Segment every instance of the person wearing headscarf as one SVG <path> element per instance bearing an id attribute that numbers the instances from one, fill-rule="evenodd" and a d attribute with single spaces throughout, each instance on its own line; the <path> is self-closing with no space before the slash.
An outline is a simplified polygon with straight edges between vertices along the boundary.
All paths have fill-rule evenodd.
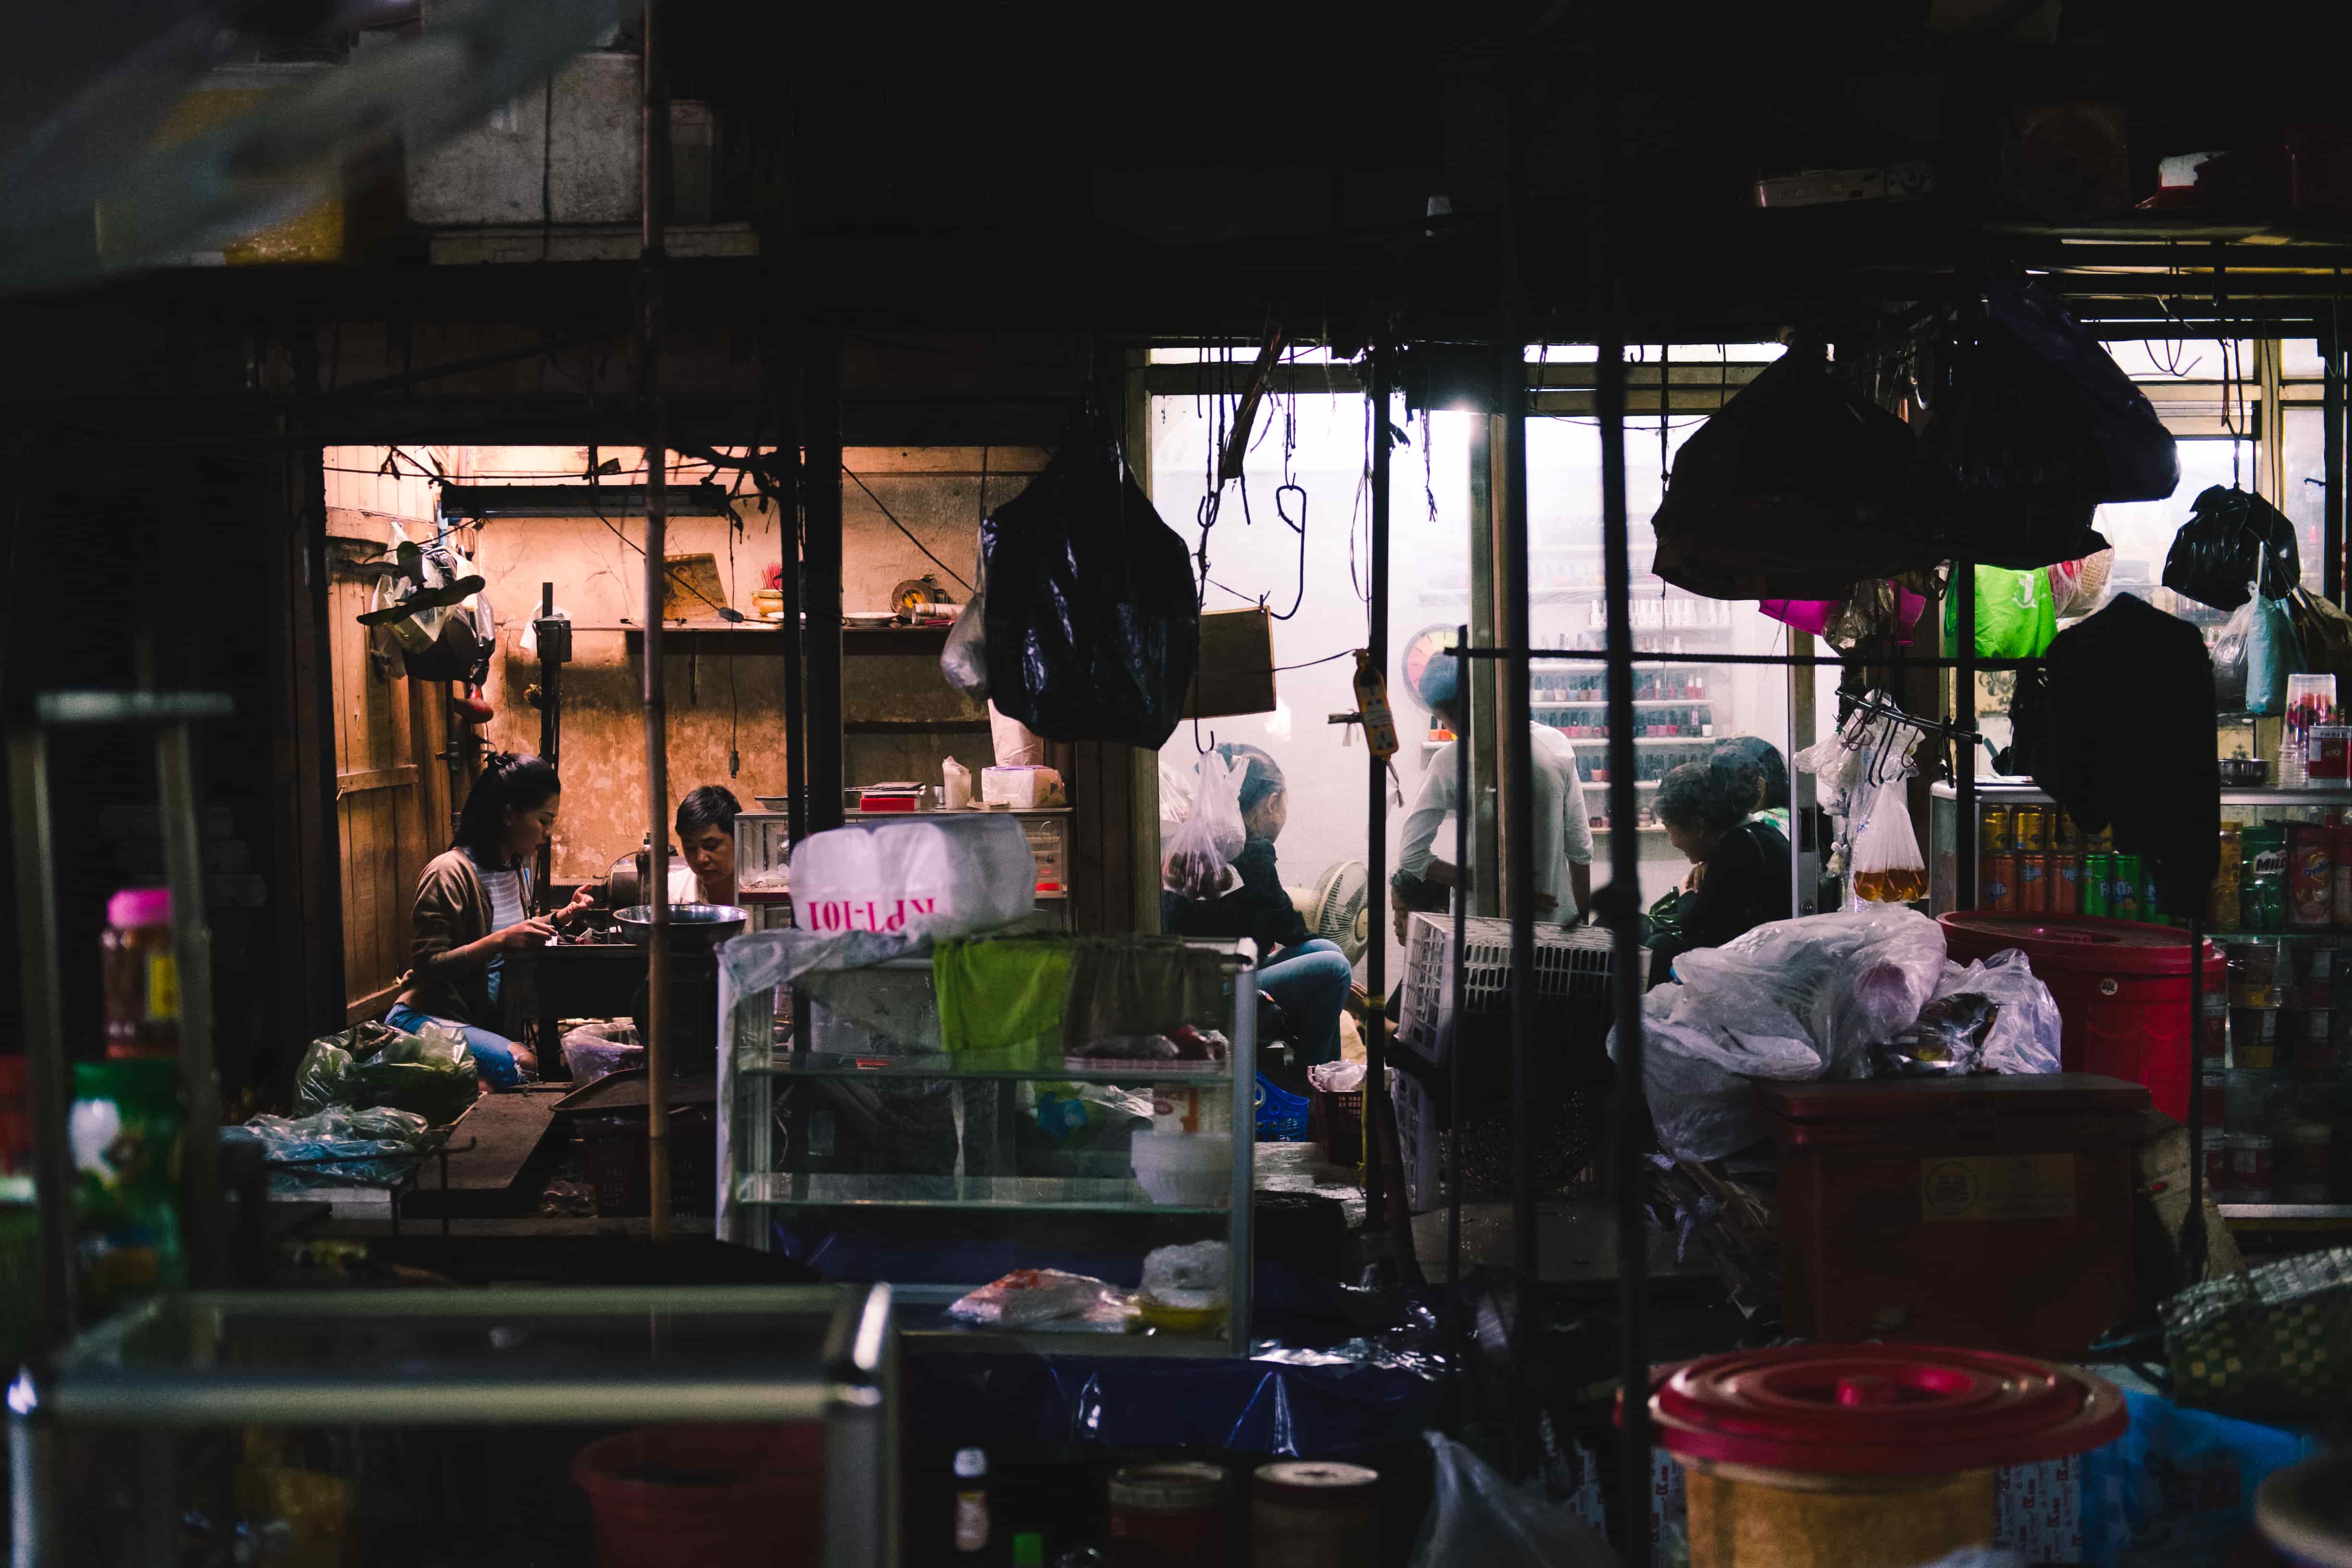
<path id="1" fill-rule="evenodd" d="M 1652 933 L 1650 981 L 1654 986 L 1671 976 L 1674 959 L 1687 951 L 1721 946 L 1757 925 L 1791 917 L 1789 842 L 1771 823 L 1752 815 L 1757 800 L 1757 783 L 1748 772 L 1696 762 L 1677 765 L 1661 781 L 1653 809 L 1673 847 L 1693 864 L 1666 930 Z"/>

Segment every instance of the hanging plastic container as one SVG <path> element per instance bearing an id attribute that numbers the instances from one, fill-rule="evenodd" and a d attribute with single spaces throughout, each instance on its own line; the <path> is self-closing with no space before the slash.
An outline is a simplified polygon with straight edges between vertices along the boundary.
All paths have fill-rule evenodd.
<path id="1" fill-rule="evenodd" d="M 1650 1403 L 1655 1439 L 1685 1471 L 1690 1568 L 1913 1568 L 1968 1547 L 1990 1547 L 1996 1525 L 1995 1468 L 2061 1458 L 2105 1444 L 2124 1433 L 2128 1418 L 2122 1394 L 2109 1383 L 2074 1368 L 1994 1352 L 1926 1346 L 1812 1345 L 1734 1352 L 1690 1363 L 1656 1384 Z"/>
<path id="2" fill-rule="evenodd" d="M 2062 1016 L 2062 1069 L 2137 1081 L 2148 1089 L 2155 1109 L 2178 1121 L 2187 1121 L 2191 1079 L 2188 933 L 2176 928 L 2109 919 L 2040 917 L 1957 911 L 1939 917 L 1951 961 L 1963 964 L 2011 947 L 2024 952 L 2035 976 L 2050 987 Z M 2210 939 L 2204 948 L 2204 992 L 2210 995 L 2228 987 L 2228 965 Z"/>

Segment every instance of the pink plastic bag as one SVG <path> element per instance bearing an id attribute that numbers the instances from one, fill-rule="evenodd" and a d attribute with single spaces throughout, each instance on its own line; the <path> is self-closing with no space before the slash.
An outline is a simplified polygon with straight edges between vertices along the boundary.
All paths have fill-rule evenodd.
<path id="1" fill-rule="evenodd" d="M 1783 622 L 1795 629 L 1818 637 L 1822 636 L 1842 605 L 1841 601 L 1802 601 L 1781 599 L 1767 599 L 1759 602 L 1760 611 L 1768 616 Z"/>

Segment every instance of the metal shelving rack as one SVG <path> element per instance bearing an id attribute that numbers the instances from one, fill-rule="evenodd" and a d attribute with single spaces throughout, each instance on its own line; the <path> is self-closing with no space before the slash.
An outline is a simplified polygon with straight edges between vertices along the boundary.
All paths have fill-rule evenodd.
<path id="1" fill-rule="evenodd" d="M 718 1235 L 742 1245 L 770 1249 L 778 1215 L 832 1218 L 923 1214 L 937 1218 L 936 1237 L 969 1238 L 975 1230 L 1045 1222 L 1039 1235 L 1051 1238 L 1054 1222 L 1079 1216 L 1168 1220 L 1227 1243 L 1229 1302 L 1222 1332 L 1192 1334 L 971 1330 L 944 1320 L 939 1310 L 986 1279 L 893 1279 L 903 1337 L 919 1348 L 1187 1358 L 1246 1354 L 1250 1344 L 1255 1131 L 1256 952 L 1245 940 L 1184 942 L 1217 952 L 1229 991 L 1228 1058 L 1218 1073 L 1181 1073 L 1139 1065 L 966 1069 L 938 1047 L 916 1049 L 912 1040 L 874 1038 L 870 1049 L 830 1049 L 822 998 L 811 998 L 809 1049 L 778 1042 L 761 1026 L 776 1015 L 773 991 L 738 994 L 733 1016 L 721 1016 L 720 1153 Z M 1015 1148 L 1011 1170 L 967 1173 L 966 1159 L 985 1135 L 971 1129 L 991 1124 L 1009 1137 L 1015 1089 L 1032 1083 L 1117 1085 L 1147 1090 L 1171 1082 L 1222 1089 L 1231 1097 L 1233 1159 L 1229 1177 L 1214 1203 L 1156 1203 L 1130 1175 L 1023 1171 Z M 943 1174 L 811 1170 L 807 1117 L 783 1102 L 792 1085 L 858 1090 L 940 1083 L 955 1087 L 957 1171 Z M 833 976 L 866 975 L 893 993 L 900 1019 L 918 1020 L 929 1000 L 932 965 L 929 957 L 898 957 Z"/>

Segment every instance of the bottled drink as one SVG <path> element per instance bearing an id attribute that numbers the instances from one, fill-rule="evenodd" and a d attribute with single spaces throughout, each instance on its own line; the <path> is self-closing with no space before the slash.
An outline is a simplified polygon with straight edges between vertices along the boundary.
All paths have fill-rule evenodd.
<path id="1" fill-rule="evenodd" d="M 1856 896 L 1863 900 L 1885 903 L 1908 903 L 1926 898 L 1928 891 L 1927 874 L 1924 868 L 1895 868 L 1884 870 L 1857 873 L 1854 879 Z"/>
<path id="2" fill-rule="evenodd" d="M 977 1447 L 966 1447 L 956 1452 L 952 1465 L 957 1480 L 952 1529 L 953 1549 L 960 1558 L 975 1558 L 987 1552 L 992 1531 L 986 1480 L 988 1468 L 985 1451 Z"/>
<path id="3" fill-rule="evenodd" d="M 172 929 L 172 897 L 168 889 L 125 889 L 108 901 L 108 927 L 101 938 L 101 974 L 105 1047 L 109 1058 L 176 1058 L 180 1048 L 180 1011 L 176 962 Z"/>

